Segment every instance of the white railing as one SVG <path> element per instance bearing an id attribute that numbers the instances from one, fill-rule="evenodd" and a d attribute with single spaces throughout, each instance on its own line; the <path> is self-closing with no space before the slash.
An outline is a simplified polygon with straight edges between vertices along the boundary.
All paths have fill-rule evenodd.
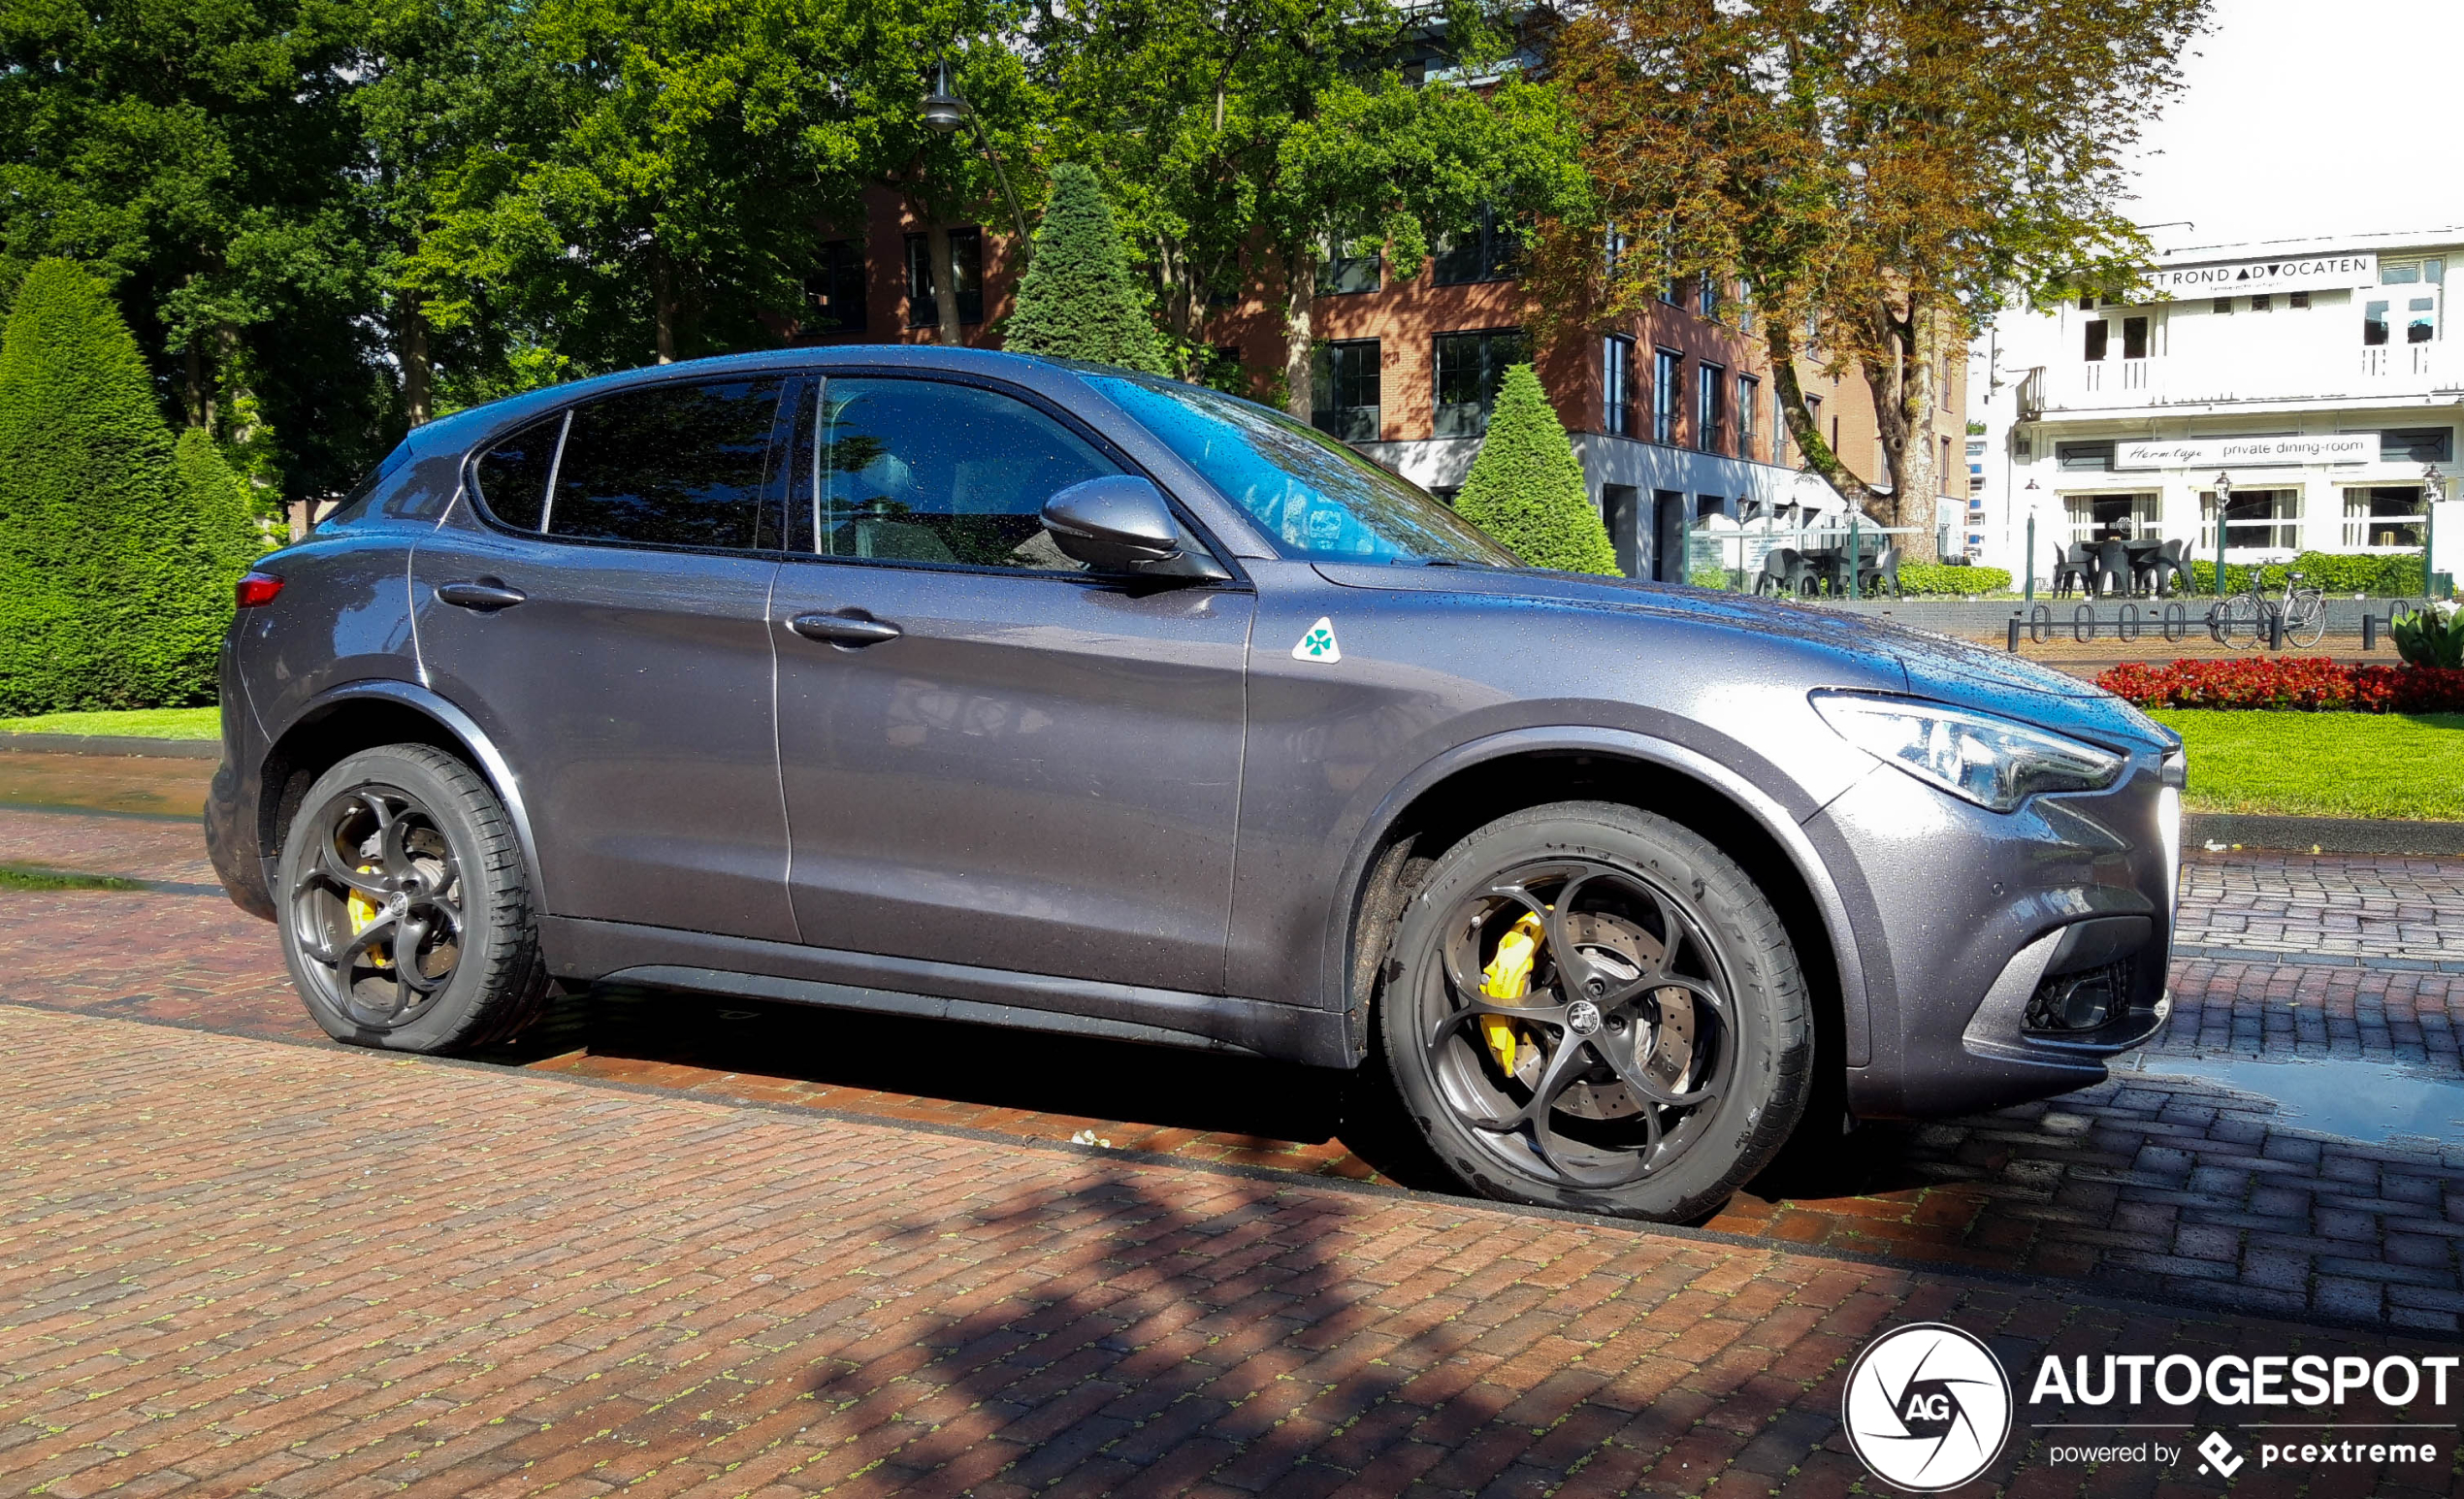
<path id="1" fill-rule="evenodd" d="M 2446 354 L 2444 343 L 2363 346 L 2355 363 L 2340 365 L 2288 352 L 2283 359 L 2214 359 L 2175 356 L 2130 360 L 2080 361 L 2044 371 L 2040 398 L 2043 411 L 2071 411 L 2316 397 L 2430 395 L 2464 378 L 2464 361 Z"/>

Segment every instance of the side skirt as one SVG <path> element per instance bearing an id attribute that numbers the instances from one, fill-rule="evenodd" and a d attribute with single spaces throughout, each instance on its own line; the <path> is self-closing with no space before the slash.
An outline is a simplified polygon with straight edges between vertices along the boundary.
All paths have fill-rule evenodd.
<path id="1" fill-rule="evenodd" d="M 568 981 L 635 983 L 702 993 L 950 1020 L 1251 1056 L 1332 1068 L 1347 1068 L 1351 1061 L 1342 1014 L 1263 1001 L 844 951 L 616 922 L 541 916 L 541 937 L 552 974 Z"/>

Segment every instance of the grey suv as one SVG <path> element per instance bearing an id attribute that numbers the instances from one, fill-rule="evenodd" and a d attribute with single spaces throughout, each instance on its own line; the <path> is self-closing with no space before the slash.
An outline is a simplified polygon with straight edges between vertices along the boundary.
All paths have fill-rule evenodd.
<path id="1" fill-rule="evenodd" d="M 216 868 L 238 904 L 274 922 L 308 1010 L 339 1040 L 423 1053 L 506 1039 L 536 1016 L 551 986 L 605 980 L 1384 1069 L 1436 1155 L 1471 1189 L 1504 1198 L 1675 1221 L 1714 1209 L 1800 1122 L 1964 1112 L 2079 1088 L 2161 1024 L 2178 857 L 2180 741 L 2111 695 L 1988 651 L 1790 604 L 1528 570 L 1426 495 L 1319 434 L 1249 402 L 1112 370 L 963 350 L 866 347 L 740 357 L 619 375 L 503 401 L 419 428 L 312 537 L 251 574 L 223 659 L 225 747 L 206 821 Z"/>

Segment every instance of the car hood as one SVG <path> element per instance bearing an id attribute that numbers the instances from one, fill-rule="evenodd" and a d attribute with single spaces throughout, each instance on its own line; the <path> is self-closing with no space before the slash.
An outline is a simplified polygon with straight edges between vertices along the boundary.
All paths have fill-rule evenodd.
<path id="1" fill-rule="evenodd" d="M 1902 673 L 1909 693 L 2122 746 L 2171 750 L 2180 738 L 2122 700 L 2088 682 L 2016 656 L 1940 635 L 1844 611 L 1751 596 L 1646 582 L 1546 571 L 1431 566 L 1424 567 L 1318 564 L 1319 574 L 1338 586 L 1541 601 L 1618 615 L 1681 619 L 1715 628 L 1789 636 L 1872 664 L 1886 660 Z"/>

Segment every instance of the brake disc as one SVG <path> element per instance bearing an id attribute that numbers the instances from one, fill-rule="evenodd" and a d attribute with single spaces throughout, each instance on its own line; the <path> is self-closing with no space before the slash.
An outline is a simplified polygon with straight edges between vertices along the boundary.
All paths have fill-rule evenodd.
<path id="1" fill-rule="evenodd" d="M 1684 1092 L 1694 1064 L 1697 1025 L 1693 997 L 1686 990 L 1661 989 L 1630 1012 L 1637 1020 L 1622 1032 L 1605 1029 L 1594 1034 L 1595 1046 L 1632 1047 L 1645 1073 L 1670 1092 Z M 1568 935 L 1575 947 L 1615 988 L 1662 964 L 1666 948 L 1660 939 L 1635 923 L 1610 912 L 1576 912 L 1566 918 Z M 1604 1063 L 1561 1092 L 1555 1108 L 1572 1117 L 1597 1120 L 1623 1119 L 1638 1113 L 1642 1105 Z M 1540 1068 L 1536 1048 L 1524 1081 L 1536 1086 Z"/>

